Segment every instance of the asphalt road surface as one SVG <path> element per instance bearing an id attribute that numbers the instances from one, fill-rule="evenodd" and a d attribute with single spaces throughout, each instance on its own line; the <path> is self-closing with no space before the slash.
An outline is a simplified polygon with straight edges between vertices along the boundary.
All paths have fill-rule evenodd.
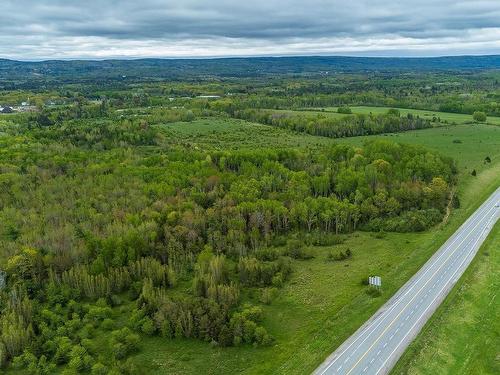
<path id="1" fill-rule="evenodd" d="M 468 266 L 500 215 L 500 187 L 468 218 L 468 219 L 412 278 L 360 328 L 334 352 L 314 371 L 316 375 L 338 374 L 349 375 L 375 375 L 386 374 L 390 371 L 404 351 L 449 292 Z"/>

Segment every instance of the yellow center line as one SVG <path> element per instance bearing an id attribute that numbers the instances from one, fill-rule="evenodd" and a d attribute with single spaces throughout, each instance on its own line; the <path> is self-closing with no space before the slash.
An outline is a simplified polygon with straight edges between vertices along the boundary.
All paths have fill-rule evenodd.
<path id="1" fill-rule="evenodd" d="M 415 274 L 415 278 L 414 282 L 403 295 L 399 296 L 399 301 L 396 300 L 390 308 L 382 313 L 377 319 L 373 321 L 371 325 L 364 328 L 364 331 L 360 332 L 359 335 L 364 334 L 371 334 L 394 309 L 398 306 L 400 301 L 411 291 L 416 284 L 422 280 L 429 270 L 437 264 L 445 254 L 445 253 L 459 238 L 455 238 L 449 243 L 443 244 L 443 249 L 439 249 L 440 254 L 435 260 L 433 256 L 428 260 L 433 263 L 423 265 L 427 267 L 419 276 L 419 273 Z M 353 342 L 333 359 L 326 368 L 319 374 L 322 375 L 356 343 L 362 336 L 358 336 Z M 457 230 L 450 238 L 456 235 L 459 230 L 471 227 L 472 225 L 472 217 L 469 217 Z M 489 198 L 479 207 L 475 213 L 478 214 L 487 207 L 490 200 L 495 201 L 496 199 L 495 194 L 494 194 Z M 375 327 L 373 326 L 378 319 L 378 322 Z M 366 341 L 366 337 L 361 343 L 362 344 Z M 487 211 L 487 212 L 491 211 L 491 208 Z M 359 344 L 356 349 L 360 347 Z"/>
<path id="2" fill-rule="evenodd" d="M 443 267 L 450 258 L 456 253 L 459 248 L 470 236 L 473 232 L 483 221 L 482 218 L 474 227 L 464 239 L 460 242 L 455 250 L 447 257 L 443 263 L 432 275 L 427 281 L 404 307 L 377 338 L 373 343 L 358 360 L 345 375 L 349 375 L 354 369 L 364 358 L 378 342 L 382 337 L 390 328 L 399 317 L 413 301 L 418 295 L 427 285 L 434 277 Z M 494 207 L 489 209 L 484 217 L 496 208 Z"/>

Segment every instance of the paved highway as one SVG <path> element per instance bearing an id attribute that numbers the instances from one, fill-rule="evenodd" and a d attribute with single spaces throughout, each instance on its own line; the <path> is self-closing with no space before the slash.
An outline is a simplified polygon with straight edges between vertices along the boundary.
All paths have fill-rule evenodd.
<path id="1" fill-rule="evenodd" d="M 481 245 L 500 215 L 500 188 L 498 188 L 448 240 L 416 274 L 356 332 L 333 353 L 313 373 L 319 375 L 341 374 L 346 375 L 375 375 L 386 374 L 390 371 L 404 351 L 449 292 L 471 262 Z"/>

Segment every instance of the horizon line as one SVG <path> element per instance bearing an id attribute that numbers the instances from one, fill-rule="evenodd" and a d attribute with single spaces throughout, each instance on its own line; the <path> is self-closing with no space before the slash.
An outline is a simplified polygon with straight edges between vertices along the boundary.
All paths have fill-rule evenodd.
<path id="1" fill-rule="evenodd" d="M 410 59 L 414 60 L 421 59 L 436 59 L 449 58 L 472 57 L 499 57 L 500 53 L 484 54 L 477 54 L 470 53 L 466 54 L 453 54 L 413 56 L 409 55 L 390 56 L 376 55 L 347 55 L 325 54 L 296 54 L 268 55 L 264 54 L 260 55 L 236 55 L 214 56 L 206 56 L 198 57 L 194 56 L 178 57 L 170 57 L 164 56 L 152 57 L 130 56 L 121 56 L 101 58 L 89 57 L 63 58 L 50 58 L 18 59 L 0 56 L 0 61 L 8 61 L 25 63 L 32 62 L 45 62 L 58 61 L 62 62 L 83 61 L 93 61 L 97 62 L 112 61 L 127 61 L 150 60 L 211 60 L 234 59 L 245 59 L 272 58 L 276 59 L 285 58 L 352 58 L 379 59 Z"/>

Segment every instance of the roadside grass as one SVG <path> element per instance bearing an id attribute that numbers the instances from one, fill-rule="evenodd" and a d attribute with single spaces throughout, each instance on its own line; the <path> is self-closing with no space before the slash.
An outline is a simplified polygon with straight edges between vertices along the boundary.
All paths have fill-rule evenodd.
<path id="1" fill-rule="evenodd" d="M 489 237 L 483 245 L 473 262 L 446 299 L 410 346 L 392 371 L 392 375 L 457 374 L 500 374 L 500 366 L 500 303 L 498 293 L 500 289 L 500 252 L 500 223 L 497 223 Z"/>
<path id="2" fill-rule="evenodd" d="M 263 325 L 277 340 L 271 347 L 254 347 L 248 346 L 221 348 L 195 340 L 183 339 L 172 340 L 158 337 L 143 337 L 141 351 L 133 357 L 135 363 L 148 374 L 190 374 L 195 373 L 218 374 L 299 374 L 310 373 L 334 350 L 360 326 L 416 272 L 439 247 L 500 183 L 499 136 L 494 127 L 483 125 L 465 126 L 460 125 L 447 128 L 437 128 L 398 134 L 394 140 L 409 143 L 418 143 L 441 150 L 445 154 L 458 159 L 461 173 L 458 189 L 462 207 L 453 211 L 447 224 L 439 226 L 427 232 L 406 234 L 388 233 L 382 236 L 361 232 L 346 236 L 344 244 L 327 247 L 314 247 L 315 258 L 305 261 L 293 261 L 294 273 L 271 305 L 261 305 L 256 295 L 244 295 L 244 301 L 263 306 L 265 319 Z M 312 147 L 339 140 L 296 134 L 267 126 L 235 120 L 206 120 L 165 125 L 165 135 L 184 137 L 187 143 L 197 147 L 217 147 L 234 142 L 241 137 L 249 141 L 238 148 L 271 146 Z M 383 278 L 383 295 L 377 298 L 369 297 L 360 281 L 375 272 Z M 353 258 L 340 262 L 326 262 L 326 256 L 331 251 L 337 252 L 348 247 L 353 251 Z M 355 144 L 362 144 L 368 137 L 358 137 L 341 140 Z M 492 163 L 482 164 L 486 153 L 490 153 Z M 477 176 L 473 178 L 467 170 L 477 168 Z M 454 138 L 463 138 L 462 143 L 452 143 Z"/>

